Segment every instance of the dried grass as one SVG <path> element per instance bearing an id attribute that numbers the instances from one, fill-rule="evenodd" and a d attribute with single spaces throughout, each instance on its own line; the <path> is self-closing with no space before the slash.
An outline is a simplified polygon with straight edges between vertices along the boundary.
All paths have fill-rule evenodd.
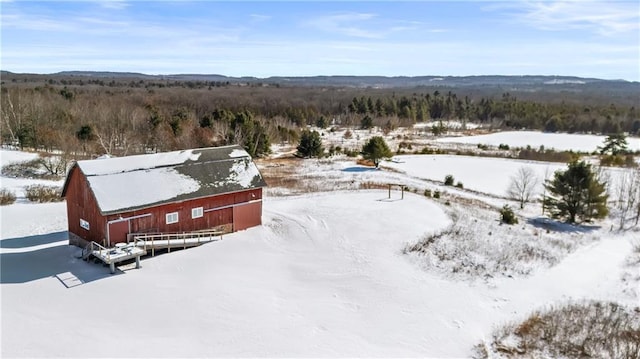
<path id="1" fill-rule="evenodd" d="M 64 200 L 61 196 L 61 188 L 54 186 L 36 185 L 26 186 L 25 191 L 26 197 L 29 201 L 42 203 L 46 202 L 58 202 Z"/>
<path id="2" fill-rule="evenodd" d="M 594 301 L 590 302 L 573 303 L 553 307 L 533 313 L 521 323 L 511 323 L 495 330 L 491 344 L 482 343 L 476 346 L 476 358 L 502 357 L 503 353 L 509 358 L 531 358 L 546 357 L 614 359 L 621 358 L 640 358 L 640 308 L 627 308 L 616 303 Z M 496 356 L 491 355 L 492 351 Z"/>
<path id="3" fill-rule="evenodd" d="M 8 205 L 12 204 L 16 201 L 16 197 L 14 193 L 11 191 L 7 189 L 0 189 L 0 205 Z"/>

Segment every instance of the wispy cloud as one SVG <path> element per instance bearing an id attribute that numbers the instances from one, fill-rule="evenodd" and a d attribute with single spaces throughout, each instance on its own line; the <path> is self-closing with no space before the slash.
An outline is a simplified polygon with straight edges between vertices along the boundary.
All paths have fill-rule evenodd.
<path id="1" fill-rule="evenodd" d="M 636 1 L 573 1 L 536 1 L 514 2 L 487 7 L 487 9 L 512 9 L 517 21 L 539 29 L 552 31 L 576 29 L 590 30 L 598 34 L 607 36 L 627 32 L 640 30 L 640 7 Z"/>
<path id="2" fill-rule="evenodd" d="M 304 25 L 324 32 L 349 38 L 372 39 L 378 40 L 389 39 L 400 33 L 414 33 L 412 34 L 442 32 L 447 31 L 442 29 L 429 29 L 427 25 L 420 21 L 386 18 L 377 14 L 373 13 L 346 12 L 316 17 L 305 22 Z"/>
<path id="3" fill-rule="evenodd" d="M 273 17 L 269 15 L 259 14 L 250 14 L 249 16 L 252 21 L 255 22 L 261 22 L 270 20 Z"/>
<path id="4" fill-rule="evenodd" d="M 342 13 L 340 14 L 336 14 L 317 17 L 306 22 L 306 25 L 310 26 L 322 31 L 350 37 L 369 38 L 384 38 L 384 32 L 374 30 L 366 26 L 369 21 L 377 17 L 377 14 L 367 13 Z"/>
<path id="5" fill-rule="evenodd" d="M 121 10 L 126 8 L 130 5 L 124 0 L 100 0 L 102 1 L 98 1 L 98 4 L 104 8 L 109 9 L 117 10 Z"/>
<path id="6" fill-rule="evenodd" d="M 9 13 L 3 12 L 0 18 L 2 23 L 2 28 L 12 28 L 24 30 L 43 31 L 70 31 L 74 30 L 74 26 L 68 23 L 48 16 L 40 15 L 35 15 L 25 16 L 19 13 Z"/>

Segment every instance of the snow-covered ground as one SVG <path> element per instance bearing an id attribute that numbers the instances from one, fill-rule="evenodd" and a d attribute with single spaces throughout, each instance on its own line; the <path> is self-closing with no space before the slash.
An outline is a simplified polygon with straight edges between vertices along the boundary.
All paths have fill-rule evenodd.
<path id="1" fill-rule="evenodd" d="M 606 136 L 579 134 L 553 133 L 548 133 L 533 131 L 505 131 L 484 135 L 438 138 L 436 142 L 447 143 L 472 144 L 479 144 L 497 146 L 501 144 L 505 144 L 511 147 L 518 147 L 525 148 L 529 145 L 534 149 L 538 149 L 541 145 L 546 149 L 554 149 L 560 151 L 570 150 L 584 152 L 591 152 L 596 151 L 599 146 L 602 146 Z M 640 138 L 627 138 L 628 145 L 630 150 L 635 151 L 640 150 Z"/>
<path id="2" fill-rule="evenodd" d="M 609 232 L 608 226 L 594 227 L 580 243 L 551 266 L 536 266 L 528 276 L 498 277 L 490 282 L 457 280 L 423 265 L 419 256 L 402 254 L 406 246 L 444 229 L 452 223 L 444 205 L 419 194 L 407 193 L 402 201 L 396 191 L 389 200 L 385 189 L 358 190 L 366 182 L 399 182 L 422 188 L 439 185 L 424 180 L 420 174 L 405 174 L 403 167 L 393 171 L 368 169 L 349 160 L 297 161 L 296 170 L 306 181 L 319 181 L 317 189 L 329 189 L 332 184 L 344 190 L 277 197 L 267 194 L 264 200 L 263 226 L 225 236 L 223 240 L 191 249 L 144 259 L 140 270 L 124 265 L 116 275 L 109 275 L 109 268 L 77 259 L 80 249 L 66 245 L 66 212 L 64 203 L 36 204 L 25 202 L 1 207 L 0 274 L 1 310 L 1 357 L 211 357 L 216 356 L 239 357 L 469 357 L 473 346 L 490 338 L 494 326 L 522 317 L 544 305 L 575 299 L 602 299 L 637 306 L 638 294 L 620 279 L 638 268 L 628 265 L 637 232 Z M 450 192 L 467 199 L 504 202 L 491 197 L 452 188 Z M 478 217 L 478 231 L 496 220 Z M 473 181 L 460 176 L 460 180 L 469 186 Z"/>
<path id="3" fill-rule="evenodd" d="M 531 169 L 537 178 L 536 197 L 542 193 L 544 180 L 553 178 L 554 172 L 558 170 L 566 170 L 567 164 L 522 160 L 468 156 L 442 155 L 407 155 L 394 157 L 393 161 L 382 162 L 382 166 L 406 173 L 410 177 L 442 182 L 448 174 L 454 176 L 455 183 L 461 182 L 465 188 L 500 197 L 505 197 L 513 177 L 517 175 L 518 170 L 523 167 Z M 610 182 L 612 194 L 615 190 L 615 186 L 626 169 L 616 168 L 604 168 L 604 174 Z"/>
<path id="4" fill-rule="evenodd" d="M 25 188 L 32 185 L 56 186 L 61 187 L 64 183 L 64 179 L 56 180 L 13 178 L 0 176 L 0 188 L 9 190 L 15 194 L 17 203 L 23 203 L 27 201 L 25 198 Z M 12 164 L 34 160 L 38 158 L 38 154 L 13 150 L 0 149 L 0 167 Z"/>
<path id="5" fill-rule="evenodd" d="M 39 156 L 35 153 L 32 153 L 20 151 L 0 149 L 0 164 L 3 166 L 8 164 L 24 162 L 36 159 Z"/>

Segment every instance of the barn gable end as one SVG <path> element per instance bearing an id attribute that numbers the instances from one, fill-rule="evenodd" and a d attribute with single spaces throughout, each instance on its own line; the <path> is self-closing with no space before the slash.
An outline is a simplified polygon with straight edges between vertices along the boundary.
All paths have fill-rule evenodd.
<path id="1" fill-rule="evenodd" d="M 78 161 L 69 172 L 63 190 L 63 196 L 67 198 L 67 208 L 70 237 L 76 236 L 86 241 L 94 241 L 108 245 L 124 241 L 126 233 L 141 232 L 190 232 L 226 225 L 234 231 L 261 224 L 262 198 L 262 187 L 267 185 L 246 151 L 239 146 L 224 146 L 154 154 L 83 161 Z"/>

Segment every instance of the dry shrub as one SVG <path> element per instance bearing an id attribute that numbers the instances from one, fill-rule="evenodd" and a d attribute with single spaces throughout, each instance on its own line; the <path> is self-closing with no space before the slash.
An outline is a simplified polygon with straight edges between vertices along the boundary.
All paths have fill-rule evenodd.
<path id="1" fill-rule="evenodd" d="M 25 191 L 27 199 L 33 202 L 37 202 L 41 203 L 48 202 L 55 202 L 62 201 L 61 192 L 60 188 L 54 186 L 36 185 L 26 186 Z"/>
<path id="2" fill-rule="evenodd" d="M 388 189 L 388 185 L 386 184 L 374 182 L 366 181 L 368 182 L 364 182 L 360 183 L 360 189 Z"/>
<path id="3" fill-rule="evenodd" d="M 15 202 L 16 198 L 15 194 L 11 191 L 7 189 L 0 189 L 0 205 L 7 205 L 12 204 Z"/>
<path id="4" fill-rule="evenodd" d="M 356 163 L 359 165 L 371 167 L 375 167 L 375 163 L 373 161 L 364 159 L 357 159 Z"/>
<path id="5" fill-rule="evenodd" d="M 17 178 L 44 178 L 43 172 L 41 169 L 41 164 L 39 159 L 34 159 L 34 160 L 9 164 L 2 167 L 1 172 L 3 176 Z"/>
<path id="6" fill-rule="evenodd" d="M 631 309 L 612 302 L 593 302 L 572 303 L 536 312 L 520 324 L 510 324 L 498 329 L 494 333 L 489 352 L 484 354 L 478 349 L 482 344 L 476 347 L 476 355 L 481 358 L 489 358 L 492 351 L 498 355 L 505 353 L 511 358 L 559 357 L 568 358 L 600 358 L 604 359 L 625 358 L 640 358 L 640 308 Z"/>
<path id="7" fill-rule="evenodd" d="M 269 187 L 277 187 L 289 189 L 296 189 L 300 187 L 300 179 L 295 170 L 298 164 L 298 159 L 276 159 L 267 161 L 263 160 L 256 161 L 260 166 L 261 173 L 265 181 Z"/>
<path id="8" fill-rule="evenodd" d="M 416 255 L 420 263 L 425 269 L 437 271 L 447 277 L 468 280 L 490 280 L 496 277 L 526 276 L 541 267 L 549 267 L 555 265 L 565 256 L 584 243 L 593 240 L 593 236 L 587 236 L 583 234 L 546 234 L 538 237 L 533 234 L 535 228 L 526 224 L 522 226 L 506 226 L 495 220 L 495 211 L 476 208 L 472 210 L 467 205 L 448 201 L 453 210 L 446 210 L 451 216 L 452 224 L 438 232 L 426 235 L 417 242 L 408 244 L 402 251 L 406 254 Z M 433 195 L 435 199 L 439 195 L 437 191 Z"/>

